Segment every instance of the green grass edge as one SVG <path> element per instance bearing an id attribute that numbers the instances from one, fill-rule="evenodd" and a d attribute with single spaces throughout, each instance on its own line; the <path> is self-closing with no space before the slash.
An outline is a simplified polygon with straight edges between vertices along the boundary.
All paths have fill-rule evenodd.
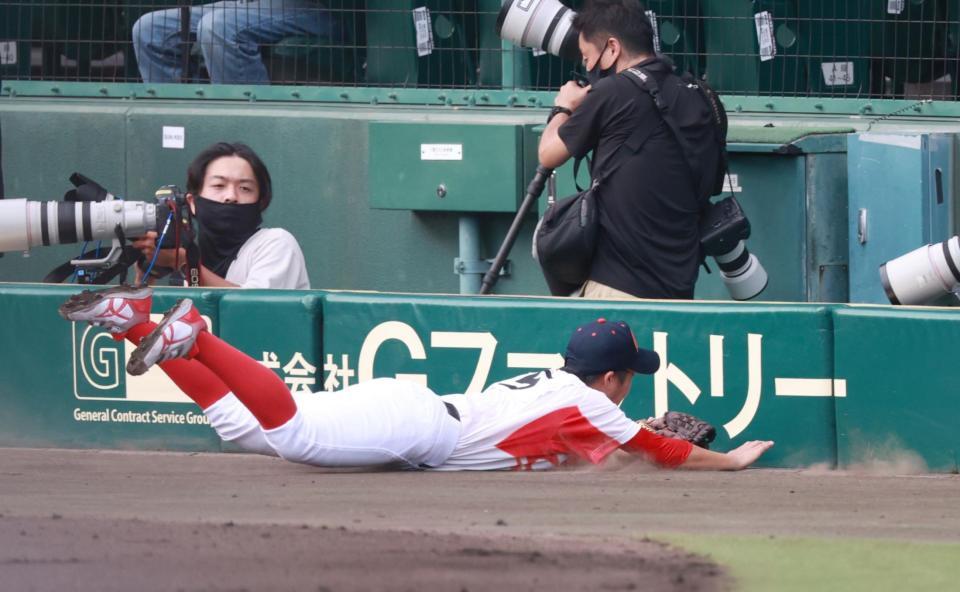
<path id="1" fill-rule="evenodd" d="M 725 568 L 735 581 L 734 588 L 737 592 L 808 592 L 815 590 L 870 591 L 947 590 L 960 588 L 960 543 L 921 542 L 879 539 L 783 537 L 772 535 L 704 535 L 661 533 L 650 537 L 708 558 Z"/>

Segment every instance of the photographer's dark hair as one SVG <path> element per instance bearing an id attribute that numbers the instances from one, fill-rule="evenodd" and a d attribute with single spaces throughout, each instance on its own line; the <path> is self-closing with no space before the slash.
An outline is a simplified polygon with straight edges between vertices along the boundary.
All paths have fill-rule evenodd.
<path id="1" fill-rule="evenodd" d="M 654 45 L 653 28 L 639 0 L 588 0 L 582 10 L 574 17 L 573 26 L 580 31 L 586 40 L 598 45 L 604 43 L 607 37 L 614 37 L 618 39 L 626 51 L 633 55 L 647 54 L 654 55 Z"/>
<path id="2" fill-rule="evenodd" d="M 195 196 L 200 195 L 207 168 L 212 161 L 225 156 L 239 156 L 249 163 L 258 183 L 260 211 L 266 210 L 272 200 L 272 182 L 266 166 L 256 153 L 248 145 L 238 142 L 231 143 L 219 142 L 203 150 L 189 165 L 187 173 L 187 191 Z"/>

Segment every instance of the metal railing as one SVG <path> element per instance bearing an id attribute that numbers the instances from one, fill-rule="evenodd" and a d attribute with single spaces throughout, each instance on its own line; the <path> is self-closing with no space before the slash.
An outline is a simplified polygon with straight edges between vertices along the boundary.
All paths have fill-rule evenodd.
<path id="1" fill-rule="evenodd" d="M 214 13 L 204 1 L 166 0 L 0 0 L 0 78 L 7 80 L 125 82 L 204 82 L 311 86 L 550 90 L 562 84 L 578 64 L 499 41 L 494 30 L 501 0 L 259 0 Z M 656 24 L 658 47 L 681 68 L 702 76 L 723 94 L 814 97 L 902 98 L 957 100 L 960 77 L 960 0 L 646 0 L 646 6 Z M 243 24 L 265 19 L 287 22 L 278 30 L 251 30 Z M 583 2 L 564 0 L 576 10 Z"/>

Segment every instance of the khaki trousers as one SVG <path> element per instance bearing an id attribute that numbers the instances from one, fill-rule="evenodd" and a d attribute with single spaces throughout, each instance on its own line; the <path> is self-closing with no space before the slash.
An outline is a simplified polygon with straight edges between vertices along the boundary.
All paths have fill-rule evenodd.
<path id="1" fill-rule="evenodd" d="M 627 293 L 592 280 L 588 280 L 581 289 L 579 293 L 580 297 L 592 299 L 623 300 L 639 300 L 639 298 Z"/>

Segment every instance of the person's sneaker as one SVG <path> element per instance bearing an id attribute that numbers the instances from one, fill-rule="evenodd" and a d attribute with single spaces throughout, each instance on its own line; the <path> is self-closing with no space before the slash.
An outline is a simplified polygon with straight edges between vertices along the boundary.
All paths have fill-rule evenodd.
<path id="1" fill-rule="evenodd" d="M 125 284 L 112 288 L 101 290 L 86 290 L 69 298 L 58 310 L 61 317 L 74 322 L 88 322 L 95 326 L 103 327 L 116 337 L 120 338 L 133 327 L 148 320 L 152 301 L 152 289 L 148 287 L 136 288 Z"/>
<path id="2" fill-rule="evenodd" d="M 199 333 L 207 328 L 206 324 L 190 299 L 180 299 L 165 315 L 161 321 L 150 334 L 143 338 L 131 356 L 127 364 L 127 373 L 139 377 L 157 363 L 177 358 L 189 358 L 197 353 L 196 341 Z"/>

